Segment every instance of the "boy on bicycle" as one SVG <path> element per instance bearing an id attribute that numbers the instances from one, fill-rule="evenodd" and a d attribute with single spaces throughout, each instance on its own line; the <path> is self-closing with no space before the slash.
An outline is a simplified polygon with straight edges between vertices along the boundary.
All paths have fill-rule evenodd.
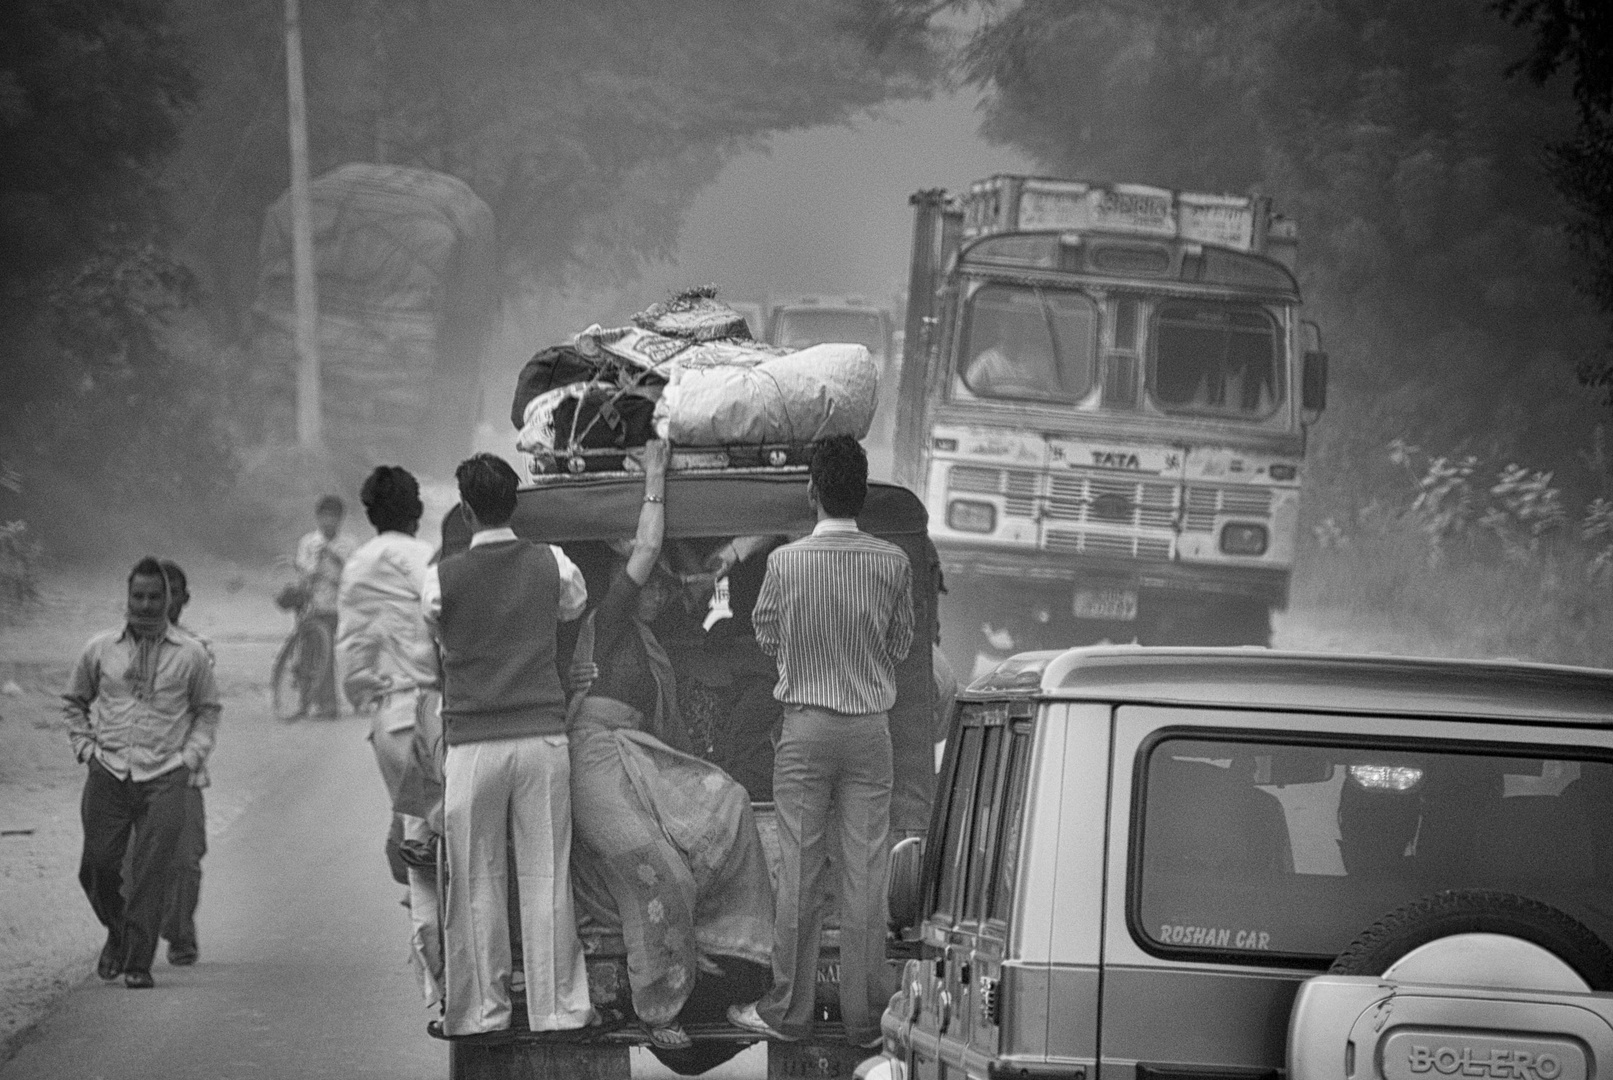
<path id="1" fill-rule="evenodd" d="M 320 621 L 329 632 L 323 637 L 327 653 L 322 659 L 323 676 L 310 691 L 310 705 L 314 716 L 330 720 L 339 714 L 333 647 L 337 629 L 338 592 L 343 567 L 356 546 L 351 538 L 340 532 L 345 510 L 341 497 L 329 493 L 319 500 L 316 507 L 317 528 L 303 536 L 298 543 L 295 565 L 308 596 L 306 617 Z"/>

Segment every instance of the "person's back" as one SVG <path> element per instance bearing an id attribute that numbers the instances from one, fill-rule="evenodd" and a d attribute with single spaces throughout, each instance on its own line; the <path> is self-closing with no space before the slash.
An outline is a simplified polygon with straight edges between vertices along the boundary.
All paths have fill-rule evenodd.
<path id="1" fill-rule="evenodd" d="M 462 511 L 472 532 L 469 548 L 428 569 L 421 602 L 426 623 L 434 629 L 442 653 L 444 760 L 443 828 L 448 864 L 444 933 L 445 1016 L 433 1032 L 453 1037 L 505 1030 L 510 1026 L 511 968 L 506 853 L 513 850 L 521 921 L 528 1025 L 535 1032 L 585 1027 L 591 1017 L 584 961 L 576 930 L 569 865 L 571 836 L 569 748 L 565 728 L 565 697 L 555 664 L 557 622 L 578 618 L 586 605 L 587 591 L 581 573 L 557 547 L 522 541 L 508 525 L 517 502 L 518 479 L 507 461 L 479 453 L 457 469 Z"/>
<path id="2" fill-rule="evenodd" d="M 893 757 L 887 714 L 896 701 L 895 665 L 909 653 L 913 634 L 910 563 L 900 548 L 861 532 L 854 521 L 866 498 L 867 457 L 857 441 L 838 437 L 819 444 L 811 463 L 808 496 L 819 519 L 812 535 L 773 551 L 752 618 L 759 646 L 776 657 L 779 675 L 774 695 L 783 705 L 783 723 L 775 757 L 773 790 L 781 848 L 771 992 L 754 1005 L 728 1011 L 733 1023 L 770 1036 L 789 1038 L 811 1033 L 815 1003 L 815 974 L 831 836 L 839 838 L 841 1011 L 848 1041 L 871 1046 L 879 1037 L 879 1011 L 889 993 L 884 983 L 885 896 Z"/>
<path id="3" fill-rule="evenodd" d="M 443 710 L 447 742 L 451 745 L 483 739 L 559 734 L 565 732 L 565 694 L 555 667 L 560 582 L 557 561 L 549 547 L 513 537 L 475 545 L 442 561 L 438 568 L 442 599 L 438 620 L 445 688 Z"/>

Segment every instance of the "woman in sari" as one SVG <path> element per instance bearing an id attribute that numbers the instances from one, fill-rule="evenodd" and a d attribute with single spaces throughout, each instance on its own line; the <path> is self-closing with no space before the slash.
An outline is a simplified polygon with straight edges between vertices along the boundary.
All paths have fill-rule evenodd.
<path id="1" fill-rule="evenodd" d="M 717 971 L 712 957 L 729 956 L 765 966 L 770 963 L 773 904 L 769 873 L 745 789 L 717 767 L 692 755 L 678 710 L 672 666 L 649 625 L 671 598 L 675 584 L 657 566 L 664 537 L 667 444 L 655 439 L 645 450 L 645 495 L 630 555 L 580 630 L 573 670 L 592 680 L 573 697 L 569 728 L 575 858 L 592 864 L 578 876 L 580 890 L 590 881 L 602 882 L 620 918 L 634 1009 L 656 1047 L 674 1051 L 691 1045 L 677 1018 L 701 971 Z"/>

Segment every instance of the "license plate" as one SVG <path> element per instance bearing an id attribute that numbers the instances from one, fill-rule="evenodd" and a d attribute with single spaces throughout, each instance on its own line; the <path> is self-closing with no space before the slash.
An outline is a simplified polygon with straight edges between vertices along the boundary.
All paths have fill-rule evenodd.
<path id="1" fill-rule="evenodd" d="M 1086 588 L 1076 590 L 1073 605 L 1073 614 L 1078 618 L 1117 621 L 1133 621 L 1137 618 L 1138 606 L 1138 594 L 1135 589 L 1119 588 Z"/>

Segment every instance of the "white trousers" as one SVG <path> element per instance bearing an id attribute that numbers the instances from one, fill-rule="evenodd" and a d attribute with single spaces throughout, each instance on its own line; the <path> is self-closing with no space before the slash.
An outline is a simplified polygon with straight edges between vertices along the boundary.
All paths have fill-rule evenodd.
<path id="1" fill-rule="evenodd" d="M 568 742 L 564 735 L 482 741 L 448 746 L 445 765 L 444 827 L 450 871 L 445 910 L 445 1032 L 455 1036 L 509 1028 L 511 954 L 507 906 L 508 873 L 507 844 L 513 840 L 529 1027 L 536 1032 L 586 1027 L 592 1017 L 583 953 L 576 929 L 569 865 L 571 834 Z"/>
<path id="2" fill-rule="evenodd" d="M 439 898 L 436 872 L 411 866 L 408 870 L 410 904 L 409 911 L 411 924 L 410 957 L 428 1007 L 436 1006 L 443 1001 L 443 952 L 438 922 L 439 914 Z M 425 818 L 401 814 L 405 839 L 427 842 L 431 839 L 432 832 Z"/>

